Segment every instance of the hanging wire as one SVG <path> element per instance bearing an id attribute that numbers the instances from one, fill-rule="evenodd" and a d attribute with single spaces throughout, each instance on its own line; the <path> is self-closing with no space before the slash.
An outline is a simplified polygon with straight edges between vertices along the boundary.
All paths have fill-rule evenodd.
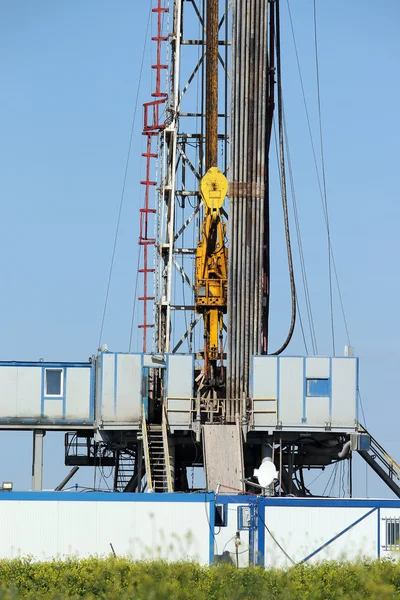
<path id="1" fill-rule="evenodd" d="M 134 324 L 134 322 L 136 311 L 137 294 L 139 275 L 139 271 L 141 256 L 141 251 L 142 247 L 143 246 L 139 245 L 138 260 L 136 274 L 135 286 L 134 291 L 133 306 L 131 320 L 130 334 L 129 341 L 129 350 L 127 351 L 131 352 L 133 336 Z"/>
<path id="2" fill-rule="evenodd" d="M 310 331 L 311 341 L 314 354 L 318 354 L 318 349 L 317 342 L 310 296 L 303 247 L 301 232 L 297 206 L 297 200 L 295 190 L 289 143 L 285 113 L 283 108 L 283 119 L 287 159 L 292 200 L 297 239 L 299 251 L 299 255 L 302 275 L 304 291 L 305 296 L 307 313 Z"/>
<path id="3" fill-rule="evenodd" d="M 152 10 L 150 4 L 147 24 L 143 48 L 140 70 L 133 115 L 127 154 L 120 201 L 116 228 L 110 266 L 106 293 L 100 330 L 98 346 L 100 348 L 103 332 L 108 303 L 109 295 L 114 264 L 119 231 L 126 186 L 129 165 L 131 153 L 134 130 L 136 119 L 139 97 L 141 86 L 146 48 L 151 18 Z"/>
<path id="4" fill-rule="evenodd" d="M 332 479 L 336 471 L 338 464 L 339 463 L 335 463 L 335 464 L 333 467 L 332 471 L 324 489 L 322 496 L 325 496 L 325 494 Z"/>
<path id="5" fill-rule="evenodd" d="M 301 313 L 298 295 L 296 290 L 296 301 L 297 313 L 299 317 L 300 326 L 302 334 L 305 349 L 307 355 L 308 353 L 308 347 L 304 329 Z M 278 147 L 277 136 L 275 122 L 274 120 L 273 125 L 275 145 L 277 164 L 278 172 L 280 169 L 280 165 Z M 299 232 L 298 227 L 296 222 L 296 228 L 298 240 L 299 240 Z M 313 344 L 312 330 L 310 332 L 312 344 Z M 293 198 L 293 186 L 291 181 L 292 193 L 292 200 Z M 308 315 L 309 326 L 310 324 L 309 313 Z M 281 195 L 282 193 L 282 184 L 281 186 Z M 304 284 L 304 275 L 303 277 L 303 286 Z M 281 178 L 280 183 L 281 185 Z M 299 251 L 300 253 L 300 246 Z M 303 268 L 302 273 L 303 275 Z"/>
<path id="6" fill-rule="evenodd" d="M 287 0 L 287 5 L 291 30 L 295 52 L 303 101 L 306 117 L 308 130 L 311 144 L 314 163 L 323 211 L 326 228 L 327 228 L 327 234 L 329 230 L 329 222 L 326 214 L 324 197 L 314 143 L 305 91 L 296 38 L 290 6 L 289 0 Z M 338 293 L 342 316 L 346 333 L 348 345 L 351 345 L 349 332 L 342 294 L 331 240 L 330 238 L 330 250 L 334 275 Z"/>
<path id="7" fill-rule="evenodd" d="M 332 274 L 331 255 L 331 240 L 328 208 L 326 183 L 325 164 L 324 151 L 323 136 L 322 117 L 320 91 L 319 65 L 318 48 L 317 23 L 316 4 L 316 0 L 313 1 L 314 15 L 314 35 L 315 57 L 317 89 L 318 112 L 320 145 L 323 188 L 325 210 L 328 242 L 328 259 L 329 281 L 330 308 L 331 318 L 331 330 L 333 355 L 336 355 L 335 348 L 334 314 L 333 305 Z"/>
<path id="8" fill-rule="evenodd" d="M 290 282 L 292 311 L 290 327 L 286 339 L 282 345 L 273 355 L 279 355 L 284 351 L 290 342 L 294 332 L 296 320 L 296 292 L 290 234 L 286 184 L 285 173 L 284 140 L 283 127 L 283 113 L 282 92 L 281 69 L 280 36 L 280 15 L 279 0 L 276 3 L 276 42 L 277 64 L 278 92 L 278 120 L 279 142 L 280 166 L 281 177 L 282 201 L 284 217 L 286 243 Z"/>

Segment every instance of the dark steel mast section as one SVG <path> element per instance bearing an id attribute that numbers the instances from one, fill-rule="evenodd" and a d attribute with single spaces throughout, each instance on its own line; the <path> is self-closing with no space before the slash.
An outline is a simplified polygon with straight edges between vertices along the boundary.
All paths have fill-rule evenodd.
<path id="1" fill-rule="evenodd" d="M 206 131 L 205 168 L 206 172 L 212 167 L 218 167 L 218 48 L 219 26 L 219 0 L 207 0 L 206 33 Z"/>
<path id="2" fill-rule="evenodd" d="M 229 219 L 229 266 L 228 271 L 227 398 L 231 400 L 233 414 L 240 413 L 241 401 L 249 396 L 249 377 L 252 355 L 268 353 L 269 271 L 269 234 L 268 159 L 274 104 L 274 59 L 275 29 L 274 0 L 235 0 L 233 10 L 233 27 L 231 77 L 231 113 Z"/>
<path id="3" fill-rule="evenodd" d="M 265 154 L 266 158 L 265 169 L 265 191 L 264 216 L 263 271 L 264 269 L 263 282 L 263 298 L 262 321 L 262 354 L 268 354 L 268 336 L 269 314 L 270 288 L 270 233 L 269 210 L 269 155 L 275 105 L 275 0 L 269 0 L 269 43 L 268 66 L 267 89 L 267 111 L 266 134 L 266 145 Z"/>

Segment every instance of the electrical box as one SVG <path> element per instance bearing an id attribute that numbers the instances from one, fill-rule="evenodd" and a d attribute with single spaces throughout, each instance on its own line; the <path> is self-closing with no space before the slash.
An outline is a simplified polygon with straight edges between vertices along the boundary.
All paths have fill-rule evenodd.
<path id="1" fill-rule="evenodd" d="M 238 530 L 249 530 L 251 527 L 251 510 L 250 506 L 239 506 L 238 509 Z"/>

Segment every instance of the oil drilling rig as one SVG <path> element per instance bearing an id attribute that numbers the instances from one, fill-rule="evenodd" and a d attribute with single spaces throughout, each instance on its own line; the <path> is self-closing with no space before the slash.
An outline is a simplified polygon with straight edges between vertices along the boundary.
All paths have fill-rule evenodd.
<path id="1" fill-rule="evenodd" d="M 280 41 L 280 0 L 152 0 L 155 51 L 154 91 L 143 112 L 144 173 L 139 223 L 141 330 L 144 349 L 139 353 L 110 352 L 105 344 L 87 363 L 0 363 L 0 388 L 6 390 L 0 408 L 0 427 L 34 430 L 33 489 L 41 489 L 43 436 L 47 430 L 65 431 L 65 463 L 70 466 L 114 467 L 113 490 L 129 492 L 188 491 L 187 469 L 204 468 L 206 489 L 234 494 L 250 490 L 272 495 L 311 496 L 304 479 L 304 470 L 325 468 L 341 461 L 350 461 L 356 450 L 400 498 L 400 469 L 358 421 L 358 360 L 348 346 L 344 356 L 291 356 L 287 352 L 296 324 L 296 299 L 286 189 Z M 270 263 L 270 204 L 282 201 L 292 306 L 287 333 L 279 349 L 269 347 Z M 276 126 L 282 198 L 271 195 L 269 157 L 273 122 Z"/>
<path id="2" fill-rule="evenodd" d="M 165 425 L 167 445 L 164 454 L 173 457 L 173 466 L 164 460 L 163 468 L 173 471 L 176 480 L 169 488 L 181 489 L 178 475 L 194 464 L 204 465 L 207 489 L 224 486 L 238 493 L 251 483 L 254 470 L 266 461 L 277 465 L 280 493 L 306 495 L 303 468 L 322 468 L 338 460 L 350 457 L 362 439 L 357 422 L 357 359 L 353 357 L 280 357 L 290 342 L 295 326 L 296 301 L 284 176 L 279 1 L 243 0 L 174 1 L 170 13 L 160 0 L 153 11 L 158 17 L 157 50 L 155 99 L 145 106 L 144 134 L 148 139 L 145 203 L 141 211 L 141 244 L 143 248 L 143 352 L 147 351 L 151 339 L 153 355 L 163 362 L 163 368 L 150 370 L 148 382 L 148 433 L 154 436 L 154 427 Z M 269 217 L 269 193 L 269 151 L 274 117 L 278 125 L 284 213 L 292 299 L 292 314 L 289 332 L 280 349 L 271 352 L 268 341 L 270 278 Z M 169 36 L 162 31 L 165 12 L 172 18 Z M 161 91 L 163 72 L 168 73 L 165 91 Z M 150 177 L 158 160 L 158 180 Z M 145 470 L 151 471 L 150 451 Z M 155 192 L 154 204 L 150 206 L 151 190 Z"/>

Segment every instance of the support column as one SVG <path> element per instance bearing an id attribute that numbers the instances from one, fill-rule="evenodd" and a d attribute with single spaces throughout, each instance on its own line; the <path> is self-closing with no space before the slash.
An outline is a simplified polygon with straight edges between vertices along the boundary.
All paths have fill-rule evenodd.
<path id="1" fill-rule="evenodd" d="M 33 445 L 32 468 L 32 491 L 42 491 L 43 467 L 43 439 L 46 432 L 43 430 L 33 430 Z"/>

